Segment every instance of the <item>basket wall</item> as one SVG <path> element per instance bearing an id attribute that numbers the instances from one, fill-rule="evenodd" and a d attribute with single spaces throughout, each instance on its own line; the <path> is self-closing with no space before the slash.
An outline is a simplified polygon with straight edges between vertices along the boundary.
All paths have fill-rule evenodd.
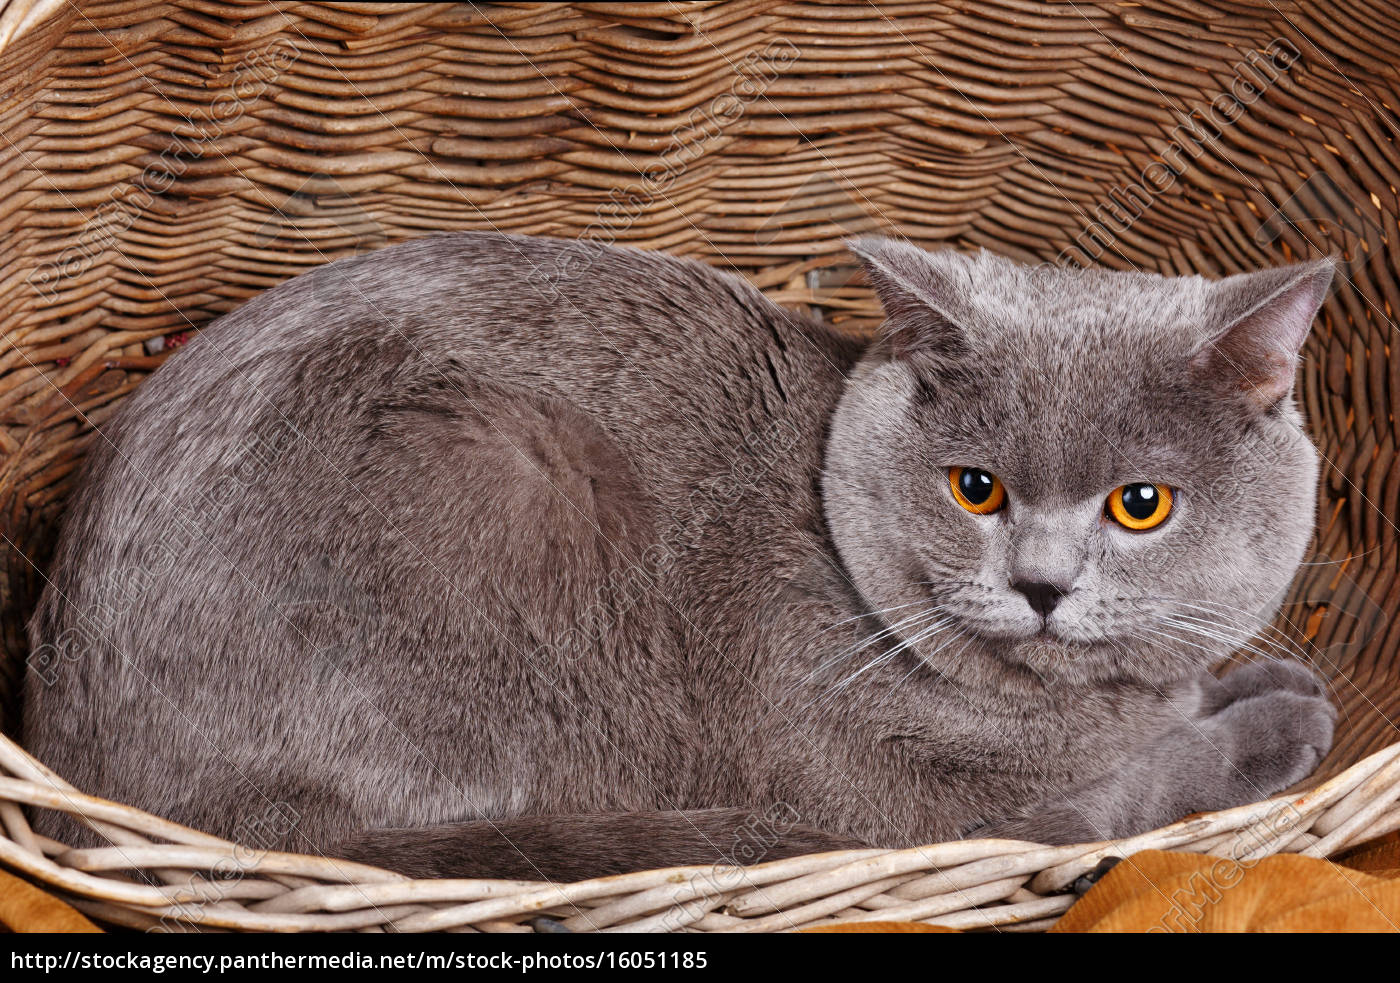
<path id="1" fill-rule="evenodd" d="M 0 4 L 0 261 L 0 529 L 0 701 L 11 733 L 26 647 L 23 634 L 59 514 L 93 430 L 188 333 L 275 283 L 333 258 L 444 229 L 475 228 L 604 239 L 702 258 L 740 271 L 781 302 L 804 306 L 853 331 L 870 327 L 876 310 L 839 242 L 852 232 L 895 231 L 926 245 L 983 246 L 1029 260 L 1064 255 L 1121 268 L 1225 274 L 1327 251 L 1343 254 L 1346 274 L 1308 344 L 1300 386 L 1313 434 L 1328 463 L 1319 491 L 1318 564 L 1305 568 L 1276 627 L 1331 669 L 1347 713 L 1329 771 L 1393 741 L 1399 708 L 1396 425 L 1400 361 L 1394 361 L 1400 149 L 1396 147 L 1400 14 L 1385 3 L 1031 3 L 1018 0 L 842 6 L 771 2 L 543 5 L 119 3 L 64 3 L 36 23 L 30 1 Z"/>

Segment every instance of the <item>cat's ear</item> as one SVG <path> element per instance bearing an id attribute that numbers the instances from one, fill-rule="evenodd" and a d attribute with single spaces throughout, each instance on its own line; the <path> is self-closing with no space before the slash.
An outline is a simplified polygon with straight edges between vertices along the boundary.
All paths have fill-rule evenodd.
<path id="1" fill-rule="evenodd" d="M 1242 395 L 1247 404 L 1258 410 L 1269 410 L 1292 391 L 1300 351 L 1331 284 L 1337 263 L 1330 258 L 1225 278 L 1212 286 L 1213 334 L 1190 358 L 1195 375 L 1220 391 Z"/>
<path id="2" fill-rule="evenodd" d="M 951 250 L 931 253 L 903 241 L 881 237 L 865 237 L 846 241 L 846 246 L 861 260 L 868 279 L 878 295 L 886 316 L 881 332 L 881 342 L 893 358 L 900 359 L 920 354 L 951 362 L 969 353 L 966 336 L 960 321 L 960 298 L 967 290 L 962 259 Z"/>

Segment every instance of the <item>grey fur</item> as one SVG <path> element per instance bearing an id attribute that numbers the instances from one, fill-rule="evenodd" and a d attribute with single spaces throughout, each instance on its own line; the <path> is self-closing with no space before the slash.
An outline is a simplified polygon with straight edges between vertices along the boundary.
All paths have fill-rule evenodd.
<path id="1" fill-rule="evenodd" d="M 1028 269 L 989 254 L 927 253 L 888 239 L 854 243 L 890 315 L 881 340 L 863 348 L 776 306 L 743 282 L 694 262 L 582 243 L 465 233 L 429 238 L 330 265 L 270 290 L 208 328 L 128 400 L 92 448 L 30 636 L 43 658 L 26 679 L 25 743 L 79 787 L 230 838 L 282 816 L 267 846 L 338 852 L 424 874 L 566 876 L 728 856 L 733 829 L 778 807 L 792 820 L 764 841 L 763 858 L 860 842 L 898 847 L 981 831 L 1057 841 L 1124 836 L 1183 814 L 1262 798 L 1306 776 L 1331 743 L 1332 707 L 1303 666 L 1246 666 L 1219 683 L 1207 674 L 1271 617 L 1311 535 L 1317 461 L 1289 394 L 1297 352 L 1332 274 L 1327 262 L 1223 280 Z M 1136 479 L 1177 487 L 1177 511 L 1156 531 L 1132 534 L 1100 518 L 1107 492 Z M 1010 491 L 1004 512 L 974 517 L 950 497 L 950 466 L 990 469 Z M 1061 584 L 1067 595 L 1044 623 L 1009 583 L 1027 577 Z M 50 817 L 40 831 L 74 835 Z"/>

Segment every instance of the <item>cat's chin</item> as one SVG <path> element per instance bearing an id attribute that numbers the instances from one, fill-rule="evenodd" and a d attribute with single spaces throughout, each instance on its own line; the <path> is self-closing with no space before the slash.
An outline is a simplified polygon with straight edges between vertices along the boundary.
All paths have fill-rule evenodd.
<path id="1" fill-rule="evenodd" d="M 1089 638 L 1074 637 L 1050 628 L 1029 632 L 1002 634 L 998 637 L 983 637 L 986 649 L 1010 667 L 1026 671 L 1044 684 L 1054 683 L 1074 686 L 1101 685 L 1110 682 L 1125 682 L 1156 687 L 1166 686 L 1188 674 L 1188 669 L 1204 670 L 1205 665 L 1189 667 L 1137 650 L 1131 637 L 1119 639 L 1097 635 Z"/>
<path id="2" fill-rule="evenodd" d="M 1073 637 L 1060 627 L 1044 623 L 1033 626 L 1010 626 L 1002 624 L 991 625 L 977 621 L 970 620 L 961 626 L 966 631 L 992 646 L 1017 647 L 1028 645 L 1073 645 L 1084 641 Z"/>
<path id="3" fill-rule="evenodd" d="M 986 649 L 1010 665 L 1024 667 L 1044 677 L 1063 677 L 1067 678 L 1117 676 L 1122 668 L 1117 657 L 1118 646 L 1103 637 L 1081 637 L 1051 625 L 1042 625 L 1032 629 L 1019 629 L 1005 627 L 972 629 L 970 633 L 980 637 Z"/>

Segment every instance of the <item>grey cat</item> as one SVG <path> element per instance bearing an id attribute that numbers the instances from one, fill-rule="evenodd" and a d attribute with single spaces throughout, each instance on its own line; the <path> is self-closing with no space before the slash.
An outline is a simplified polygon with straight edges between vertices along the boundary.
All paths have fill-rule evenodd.
<path id="1" fill-rule="evenodd" d="M 1028 268 L 990 254 L 929 253 L 888 238 L 853 242 L 888 316 L 877 340 L 860 344 L 770 302 L 742 281 L 692 261 L 580 242 L 465 233 L 432 237 L 329 265 L 270 290 L 210 326 L 127 400 L 92 446 L 32 629 L 23 736 L 31 751 L 79 787 L 244 843 L 357 858 L 417 875 L 570 878 L 664 865 L 762 859 L 859 844 L 899 847 L 977 834 L 1071 843 L 1134 834 L 1196 811 L 1254 802 L 1306 777 L 1330 747 L 1334 714 L 1320 681 L 1299 661 L 1249 662 L 1217 680 L 1206 671 L 1238 651 L 1270 619 L 1310 540 L 1318 465 L 1291 395 L 1298 353 L 1332 278 L 1330 260 L 1220 279 Z M 49 814 L 40 831 L 94 840 Z"/>

